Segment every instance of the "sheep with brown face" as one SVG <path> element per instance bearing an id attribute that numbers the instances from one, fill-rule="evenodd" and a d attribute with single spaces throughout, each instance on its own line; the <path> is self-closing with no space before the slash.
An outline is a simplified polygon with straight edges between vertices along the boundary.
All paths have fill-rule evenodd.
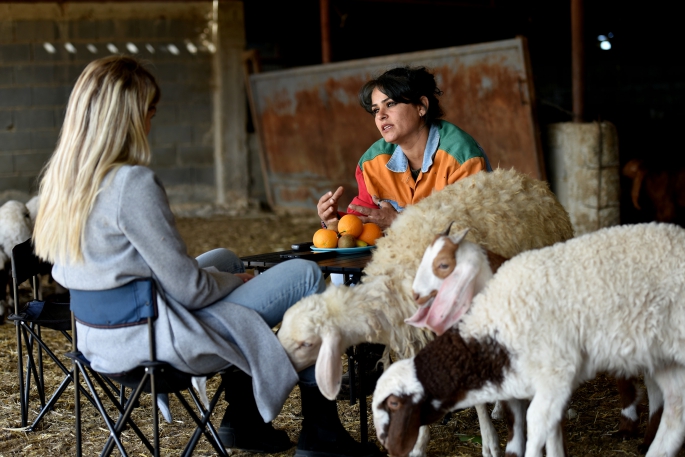
<path id="1" fill-rule="evenodd" d="M 393 455 L 406 455 L 412 447 L 418 428 L 435 420 L 447 411 L 498 400 L 519 399 L 531 401 L 527 414 L 526 457 L 540 456 L 544 445 L 548 457 L 564 456 L 560 422 L 573 390 L 600 371 L 626 376 L 644 373 L 650 392 L 663 398 L 663 417 L 646 457 L 676 456 L 685 435 L 685 396 L 685 354 L 681 349 L 685 334 L 685 230 L 674 225 L 652 223 L 608 228 L 546 248 L 522 253 L 503 264 L 481 293 L 475 296 L 458 324 L 433 341 L 413 358 L 396 362 L 379 378 L 372 404 L 378 438 Z M 456 296 L 445 280 L 432 305 L 452 307 Z"/>
<path id="2" fill-rule="evenodd" d="M 468 309 L 473 296 L 479 293 L 506 259 L 465 240 L 466 230 L 450 236 L 449 229 L 438 235 L 426 250 L 419 266 L 413 285 L 414 297 L 420 306 L 415 315 L 404 321 L 411 325 L 422 328 L 427 328 L 440 335 L 455 325 Z M 639 421 L 637 407 L 642 398 L 642 390 L 635 385 L 636 379 L 629 379 L 618 377 L 617 382 L 622 408 L 619 420 L 619 430 L 615 433 L 619 438 L 637 436 Z M 638 447 L 644 452 L 649 448 L 660 422 L 663 399 L 650 393 L 650 410 L 648 427 L 642 444 Z M 524 426 L 525 414 L 518 414 L 523 408 L 510 402 L 507 406 L 515 412 L 506 415 L 513 433 L 520 435 Z M 507 452 L 512 455 L 522 455 L 521 443 L 510 441 L 507 445 Z M 452 301 L 444 301 L 433 307 L 433 299 L 440 289 L 444 295 L 451 295 L 455 297 Z"/>

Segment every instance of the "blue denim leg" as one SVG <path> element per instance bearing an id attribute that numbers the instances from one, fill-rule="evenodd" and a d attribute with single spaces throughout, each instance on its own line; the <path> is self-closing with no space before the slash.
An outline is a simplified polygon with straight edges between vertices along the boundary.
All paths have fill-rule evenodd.
<path id="1" fill-rule="evenodd" d="M 236 289 L 222 300 L 242 305 L 257 311 L 269 326 L 273 327 L 281 321 L 285 311 L 302 298 L 309 295 L 323 292 L 325 288 L 325 282 L 319 268 L 314 262 L 298 259 L 293 259 L 278 265 L 257 276 Z M 245 271 L 242 263 L 236 254 L 227 249 L 219 248 L 200 255 L 196 259 L 201 268 L 213 266 L 222 271 L 234 273 L 241 273 Z M 299 372 L 301 383 L 308 386 L 316 386 L 315 371 L 315 365 Z"/>
<path id="2" fill-rule="evenodd" d="M 202 254 L 196 258 L 200 268 L 206 268 L 211 266 L 216 267 L 219 271 L 233 273 L 244 273 L 245 269 L 243 263 L 235 253 L 225 248 L 218 248 Z"/>
<path id="3" fill-rule="evenodd" d="M 299 382 L 304 385 L 310 387 L 317 385 L 315 375 L 315 365 L 307 368 L 303 370 L 298 373 L 300 381 Z"/>
<path id="4" fill-rule="evenodd" d="M 242 305 L 254 310 L 262 317 L 269 326 L 273 327 L 280 323 L 287 309 L 304 297 L 323 292 L 325 288 L 325 284 L 322 273 L 316 263 L 307 260 L 297 259 L 291 259 L 267 270 L 236 289 L 222 300 Z"/>

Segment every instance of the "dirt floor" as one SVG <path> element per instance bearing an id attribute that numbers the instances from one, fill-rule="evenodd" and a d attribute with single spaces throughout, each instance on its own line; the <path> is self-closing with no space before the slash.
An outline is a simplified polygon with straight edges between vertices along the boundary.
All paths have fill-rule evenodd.
<path id="1" fill-rule="evenodd" d="M 14 325 L 5 323 L 0 329 L 0 456 L 32 456 L 75 455 L 73 387 L 69 387 L 57 404 L 35 431 L 28 432 L 20 428 L 17 367 L 16 335 Z M 214 217 L 207 219 L 178 219 L 178 227 L 188 246 L 189 254 L 196 255 L 216 247 L 230 248 L 241 256 L 286 249 L 294 242 L 308 241 L 318 226 L 318 220 L 310 217 L 280 217 L 270 214 L 256 214 L 251 216 L 233 217 Z M 617 429 L 620 410 L 615 382 L 609 377 L 602 376 L 579 387 L 569 406 L 572 418 L 566 422 L 567 442 L 570 456 L 638 456 L 637 447 L 641 439 L 620 440 L 611 436 Z M 479 428 L 475 410 L 470 409 L 454 413 L 448 422 L 431 426 L 431 439 L 428 451 L 428 456 L 481 456 Z M 177 401 L 171 400 L 175 420 L 170 424 L 161 421 L 163 455 L 178 455 L 192 431 L 191 420 L 180 411 Z M 107 436 L 105 428 L 91 405 L 83 403 L 84 456 L 97 455 Z M 275 423 L 276 428 L 286 429 L 293 443 L 297 441 L 301 422 L 299 392 L 296 387 Z M 337 403 L 341 418 L 352 435 L 358 439 L 360 428 L 358 407 L 342 401 Z M 46 363 L 47 384 L 50 392 L 63 378 L 51 363 Z M 46 338 L 63 353 L 71 349 L 61 335 L 46 330 Z M 138 444 L 133 433 L 126 430 L 125 435 L 131 438 L 130 455 L 148 455 L 142 445 Z M 200 456 L 216 455 L 203 438 L 194 454 Z M 506 434 L 504 424 L 500 421 L 494 421 L 504 445 Z M 220 402 L 215 412 L 213 422 L 218 425 L 224 409 Z M 31 397 L 32 417 L 36 415 L 37 395 Z M 369 423 L 369 438 L 377 444 L 373 424 Z M 642 411 L 640 433 L 644 433 L 646 414 Z M 295 448 L 278 455 L 292 457 Z M 249 454 L 237 451 L 233 454 L 239 456 Z M 217 385 L 210 382 L 209 391 Z M 679 457 L 685 457 L 685 452 L 681 451 Z"/>

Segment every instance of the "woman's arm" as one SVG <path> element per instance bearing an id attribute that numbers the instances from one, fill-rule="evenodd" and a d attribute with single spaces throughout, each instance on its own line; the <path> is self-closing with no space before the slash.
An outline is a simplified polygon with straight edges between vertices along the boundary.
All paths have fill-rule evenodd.
<path id="1" fill-rule="evenodd" d="M 200 269 L 196 260 L 188 256 L 186 246 L 176 228 L 174 217 L 170 209 L 165 190 L 152 171 L 144 167 L 137 166 L 131 168 L 120 196 L 117 219 L 121 229 L 133 247 L 149 266 L 165 293 L 190 309 L 202 308 L 222 298 L 243 283 L 243 279 L 229 273 Z"/>
<path id="2" fill-rule="evenodd" d="M 374 222 L 382 229 L 388 228 L 398 214 L 396 210 L 388 202 L 378 202 L 377 196 L 370 195 L 366 186 L 362 170 L 358 164 L 355 175 L 358 184 L 359 192 L 358 196 L 353 199 L 348 208 L 349 213 L 359 216 L 364 223 L 369 222 Z"/>

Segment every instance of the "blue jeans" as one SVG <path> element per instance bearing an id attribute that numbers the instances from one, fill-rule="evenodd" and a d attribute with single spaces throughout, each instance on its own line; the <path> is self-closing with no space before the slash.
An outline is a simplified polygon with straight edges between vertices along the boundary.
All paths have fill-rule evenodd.
<path id="1" fill-rule="evenodd" d="M 222 300 L 241 305 L 256 311 L 271 328 L 280 323 L 287 309 L 306 296 L 323 292 L 325 288 L 325 283 L 321 272 L 316 263 L 307 260 L 297 259 L 292 259 L 281 263 L 267 270 L 235 289 Z M 245 269 L 242 262 L 236 254 L 227 249 L 219 248 L 202 254 L 196 258 L 200 267 L 204 268 L 212 266 L 223 272 L 238 273 L 244 273 Z M 314 365 L 300 372 L 300 382 L 309 386 L 316 385 L 314 373 Z"/>

